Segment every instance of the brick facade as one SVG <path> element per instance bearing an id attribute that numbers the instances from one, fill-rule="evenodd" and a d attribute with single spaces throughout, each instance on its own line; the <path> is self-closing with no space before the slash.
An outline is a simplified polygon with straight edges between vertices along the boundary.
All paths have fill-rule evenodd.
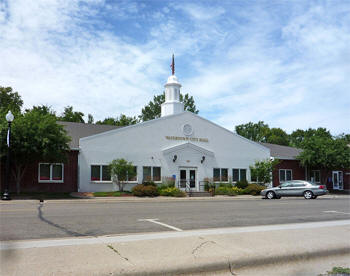
<path id="1" fill-rule="evenodd" d="M 42 183 L 38 181 L 38 174 L 39 172 L 38 167 L 40 162 L 36 162 L 32 164 L 27 167 L 21 182 L 21 192 L 76 192 L 78 189 L 77 185 L 78 181 L 78 151 L 69 151 L 67 155 L 67 161 L 64 165 L 64 173 L 63 177 L 64 183 Z M 10 193 L 16 193 L 16 187 L 14 179 L 11 174 L 10 183 Z M 0 165 L 1 167 L 1 184 L 5 182 L 4 175 L 5 165 L 2 161 Z"/>
<path id="2" fill-rule="evenodd" d="M 320 170 L 320 175 L 321 184 L 325 184 L 328 190 L 333 190 L 332 173 L 334 171 L 343 171 L 343 190 L 350 190 L 350 169 L 321 170 L 314 168 L 310 169 L 306 172 L 305 168 L 301 167 L 299 160 L 280 160 L 280 163 L 276 167 L 273 172 L 273 186 L 277 186 L 280 185 L 279 176 L 279 169 L 292 169 L 292 180 L 310 180 L 310 170 Z M 307 176 L 304 174 L 307 173 Z"/>
<path id="3" fill-rule="evenodd" d="M 279 170 L 282 169 L 291 169 L 292 171 L 292 179 L 295 180 L 305 180 L 305 168 L 304 168 L 300 166 L 300 162 L 297 160 L 280 160 L 280 162 L 275 168 L 273 172 L 273 186 L 277 186 L 280 185 L 279 176 Z"/>

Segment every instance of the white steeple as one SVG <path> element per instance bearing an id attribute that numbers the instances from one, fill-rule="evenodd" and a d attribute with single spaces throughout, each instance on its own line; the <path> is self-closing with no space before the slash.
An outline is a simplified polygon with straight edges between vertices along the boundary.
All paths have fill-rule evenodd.
<path id="1" fill-rule="evenodd" d="M 171 66 L 172 70 L 172 75 L 168 77 L 167 83 L 163 86 L 165 86 L 165 101 L 161 106 L 161 117 L 162 117 L 175 114 L 180 113 L 184 111 L 184 105 L 180 100 L 180 91 L 181 85 L 178 81 L 177 77 L 175 75 L 175 69 L 174 54 L 172 57 L 172 62 Z"/>

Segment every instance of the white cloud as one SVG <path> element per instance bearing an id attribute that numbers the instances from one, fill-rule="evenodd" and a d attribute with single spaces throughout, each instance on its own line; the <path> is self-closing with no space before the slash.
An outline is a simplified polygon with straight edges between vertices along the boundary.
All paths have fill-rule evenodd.
<path id="1" fill-rule="evenodd" d="M 170 55 L 175 52 L 178 76 L 183 85 L 183 91 L 194 95 L 200 114 L 232 130 L 234 125 L 262 120 L 274 127 L 280 127 L 289 131 L 298 128 L 324 126 L 336 133 L 349 132 L 350 102 L 349 92 L 350 58 L 348 50 L 350 43 L 350 19 L 345 16 L 350 7 L 345 3 L 334 5 L 318 3 L 310 5 L 287 3 L 265 7 L 258 4 L 238 7 L 234 2 L 207 6 L 203 3 L 190 4 L 186 2 L 148 3 L 121 1 L 114 3 L 99 1 L 40 0 L 34 1 L 15 0 L 0 4 L 0 86 L 11 86 L 21 94 L 27 107 L 47 103 L 60 113 L 64 106 L 70 105 L 86 114 L 91 113 L 97 119 L 121 114 L 137 115 L 154 94 L 163 91 L 163 85 L 169 73 Z"/>

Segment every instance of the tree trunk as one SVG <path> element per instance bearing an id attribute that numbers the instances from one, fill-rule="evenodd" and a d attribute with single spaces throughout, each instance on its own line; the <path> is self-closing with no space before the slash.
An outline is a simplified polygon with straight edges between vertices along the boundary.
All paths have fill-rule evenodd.
<path id="1" fill-rule="evenodd" d="M 19 165 L 15 165 L 15 167 L 13 173 L 16 185 L 16 191 L 17 195 L 20 194 L 20 184 L 26 169 L 26 166 Z"/>
<path id="2" fill-rule="evenodd" d="M 123 183 L 118 180 L 119 191 L 122 192 L 123 192 L 124 184 L 125 183 Z"/>

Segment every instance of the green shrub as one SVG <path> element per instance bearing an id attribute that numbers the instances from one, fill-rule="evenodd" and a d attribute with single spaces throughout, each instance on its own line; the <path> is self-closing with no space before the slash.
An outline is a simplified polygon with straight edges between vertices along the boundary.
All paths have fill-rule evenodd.
<path id="1" fill-rule="evenodd" d="M 244 189 L 244 193 L 246 194 L 255 195 L 260 195 L 260 192 L 267 187 L 261 185 L 255 184 L 250 184 Z"/>
<path id="2" fill-rule="evenodd" d="M 221 183 L 220 181 L 219 186 L 220 187 L 231 188 L 232 186 L 232 184 L 228 183 Z"/>
<path id="3" fill-rule="evenodd" d="M 243 194 L 243 191 L 245 190 L 236 187 L 232 187 L 225 185 L 227 186 L 223 186 L 216 188 L 215 193 L 217 195 L 224 195 L 233 196 Z"/>
<path id="4" fill-rule="evenodd" d="M 236 187 L 232 187 L 231 189 L 233 193 L 237 195 L 241 195 L 244 194 L 244 189 L 243 189 Z"/>
<path id="5" fill-rule="evenodd" d="M 247 188 L 248 184 L 247 180 L 240 180 L 239 182 L 238 180 L 235 186 L 239 188 L 243 189 Z"/>
<path id="6" fill-rule="evenodd" d="M 147 196 L 154 197 L 159 195 L 159 193 L 157 189 L 158 188 L 152 185 L 148 185 L 140 184 L 133 187 L 132 192 L 134 196 L 142 197 Z"/>
<path id="7" fill-rule="evenodd" d="M 144 181 L 143 184 L 145 186 L 152 186 L 157 187 L 157 185 L 152 181 Z"/>
<path id="8" fill-rule="evenodd" d="M 350 275 L 350 268 L 337 267 L 333 267 L 332 271 L 327 271 L 328 275 Z"/>
<path id="9" fill-rule="evenodd" d="M 186 196 L 185 192 L 184 192 L 177 188 L 173 187 L 167 187 L 163 189 L 161 189 L 159 190 L 159 194 L 162 196 L 167 196 L 180 197 L 184 197 Z"/>

